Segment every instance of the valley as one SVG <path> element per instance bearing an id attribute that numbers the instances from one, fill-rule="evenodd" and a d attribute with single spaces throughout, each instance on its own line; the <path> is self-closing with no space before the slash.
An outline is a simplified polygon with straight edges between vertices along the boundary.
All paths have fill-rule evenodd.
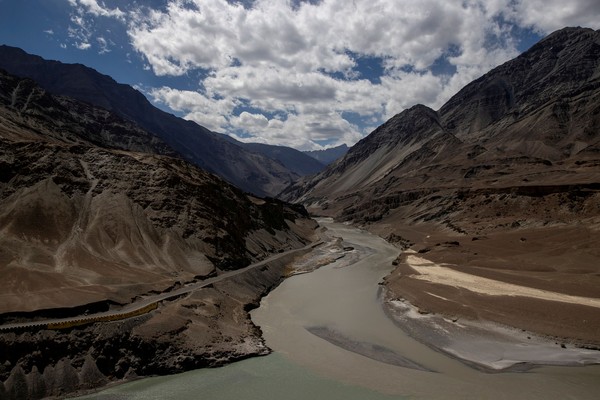
<path id="1" fill-rule="evenodd" d="M 168 377 L 152 378 L 126 384 L 84 397 L 93 399 L 116 398 L 135 399 L 155 395 L 165 399 L 194 398 L 190 393 L 205 393 L 228 399 L 240 396 L 250 399 L 260 399 L 270 395 L 283 399 L 300 399 L 309 394 L 319 397 L 326 393 L 328 398 L 385 399 L 422 398 L 478 399 L 483 396 L 540 399 L 571 396 L 582 399 L 593 399 L 599 387 L 600 366 L 600 352 L 571 346 L 564 348 L 549 339 L 494 324 L 476 326 L 423 314 L 387 301 L 384 309 L 381 281 L 394 267 L 390 264 L 401 250 L 366 231 L 320 218 L 319 224 L 328 230 L 322 233 L 326 243 L 292 263 L 292 268 L 302 270 L 308 264 L 322 264 L 317 270 L 289 277 L 261 301 L 260 307 L 252 311 L 252 319 L 260 328 L 273 354 L 210 371 L 200 370 Z"/>
<path id="2" fill-rule="evenodd" d="M 135 124 L 100 108 L 68 98 L 53 96 L 33 82 L 0 71 L 0 265 L 4 278 L 0 295 L 0 313 L 4 330 L 0 328 L 0 399 L 58 397 L 140 375 L 167 374 L 200 367 L 215 366 L 267 352 L 257 329 L 247 314 L 267 292 L 284 278 L 287 263 L 298 253 L 311 248 L 317 226 L 302 207 L 267 198 L 262 199 L 245 192 L 175 156 L 169 146 Z"/>
<path id="3" fill-rule="evenodd" d="M 278 398 L 297 398 L 299 389 L 310 385 L 314 398 L 596 398 L 600 385 L 600 30 L 567 27 L 551 33 L 527 50 L 467 84 L 436 110 L 421 104 L 406 107 L 349 147 L 327 136 L 342 129 L 346 139 L 385 113 L 332 111 L 319 102 L 297 106 L 287 95 L 335 97 L 345 84 L 368 85 L 376 83 L 351 71 L 313 70 L 320 83 L 308 88 L 300 80 L 278 105 L 243 97 L 225 98 L 201 85 L 197 92 L 174 88 L 175 108 L 214 107 L 211 101 L 237 115 L 221 116 L 229 136 L 156 108 L 142 93 L 143 87 L 121 84 L 85 65 L 46 60 L 14 47 L 0 45 L 0 348 L 0 400 L 55 398 L 87 394 L 93 398 L 195 398 L 199 389 L 221 398 L 265 398 L 265 393 L 278 393 Z M 307 109 L 312 113 L 310 143 L 321 150 L 303 151 L 266 142 L 284 139 Z M 345 50 L 337 56 L 361 63 L 378 63 L 385 73 L 412 74 L 419 69 L 395 69 L 386 58 L 365 60 Z M 223 72 L 208 68 L 195 78 L 209 85 Z M 245 67 L 238 58 L 225 57 L 228 70 Z M 249 141 L 259 128 L 267 133 L 258 144 Z M 337 116 L 345 122 L 326 124 L 320 118 Z M 360 91 L 334 101 L 357 101 Z M 395 77 L 382 75 L 378 89 Z M 335 80 L 335 91 L 321 86 Z M 145 93 L 166 93 L 164 86 Z M 281 392 L 281 376 L 290 389 Z M 320 4 L 296 6 L 305 11 Z M 235 124 L 248 123 L 248 132 Z"/>
<path id="4" fill-rule="evenodd" d="M 520 296 L 509 289 L 513 285 L 575 297 L 600 298 L 600 243 L 597 233 L 600 228 L 599 88 L 600 50 L 598 31 L 580 28 L 565 28 L 550 35 L 516 58 L 507 62 L 467 85 L 437 111 L 420 104 L 399 113 L 351 148 L 347 154 L 318 175 L 301 180 L 283 193 L 283 199 L 302 202 L 313 215 L 328 216 L 368 230 L 416 254 L 403 254 L 394 262 L 398 268 L 384 281 L 392 298 L 407 300 L 423 313 L 438 313 L 448 318 L 495 322 L 555 337 L 558 342 L 564 341 L 597 347 L 600 330 L 597 308 L 580 304 L 556 304 L 545 299 Z M 494 295 L 470 290 L 448 276 L 463 276 L 469 274 L 480 279 L 492 279 L 505 285 Z M 447 273 L 434 277 L 427 268 L 410 267 L 413 256 L 429 260 L 423 265 L 439 266 Z"/>

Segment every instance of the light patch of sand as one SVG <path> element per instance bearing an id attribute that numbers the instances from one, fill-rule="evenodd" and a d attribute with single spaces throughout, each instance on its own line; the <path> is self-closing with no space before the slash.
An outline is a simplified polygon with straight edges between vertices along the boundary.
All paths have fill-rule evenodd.
<path id="1" fill-rule="evenodd" d="M 447 301 L 451 301 L 448 298 L 441 296 L 435 294 L 430 292 L 424 292 L 431 296 Z"/>
<path id="2" fill-rule="evenodd" d="M 427 281 L 433 283 L 463 288 L 471 291 L 477 293 L 494 296 L 522 296 L 544 300 L 561 302 L 600 308 L 600 298 L 581 297 L 512 284 L 473 275 L 451 269 L 432 262 L 424 258 L 409 254 L 406 258 L 406 263 L 419 274 L 417 275 L 411 275 L 411 278 Z"/>

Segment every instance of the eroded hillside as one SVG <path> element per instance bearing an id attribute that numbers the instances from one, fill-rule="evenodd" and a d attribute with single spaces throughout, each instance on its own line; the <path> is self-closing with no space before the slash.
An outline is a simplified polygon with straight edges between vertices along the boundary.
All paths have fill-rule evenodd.
<path id="1" fill-rule="evenodd" d="M 0 72 L 0 268 L 3 278 L 0 291 L 2 323 L 74 316 L 115 309 L 150 295 L 170 290 L 212 276 L 218 277 L 226 270 L 237 270 L 276 254 L 285 253 L 275 261 L 191 292 L 182 298 L 163 302 L 153 313 L 117 322 L 59 331 L 16 329 L 0 334 L 0 396 L 35 398 L 64 395 L 72 391 L 97 386 L 125 376 L 173 372 L 209 365 L 218 365 L 235 359 L 268 352 L 247 313 L 284 275 L 287 250 L 301 248 L 313 241 L 315 225 L 302 206 L 294 206 L 277 200 L 256 198 L 172 155 L 170 146 L 137 126 L 105 110 L 64 97 L 54 97 L 31 81 Z"/>

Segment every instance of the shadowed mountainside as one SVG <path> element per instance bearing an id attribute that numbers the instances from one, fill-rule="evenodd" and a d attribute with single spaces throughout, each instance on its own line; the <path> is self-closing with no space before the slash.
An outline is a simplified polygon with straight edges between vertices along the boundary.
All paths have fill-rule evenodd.
<path id="1" fill-rule="evenodd" d="M 286 168 L 299 176 L 304 176 L 316 174 L 324 169 L 325 165 L 316 159 L 300 151 L 283 146 L 277 146 L 258 143 L 240 143 L 241 146 L 250 151 L 262 154 L 270 158 L 281 162 Z"/>
<path id="2" fill-rule="evenodd" d="M 335 147 L 322 150 L 304 151 L 304 153 L 317 160 L 325 165 L 329 165 L 346 154 L 349 148 L 346 144 L 342 144 L 342 145 Z"/>
<path id="3" fill-rule="evenodd" d="M 285 253 L 256 268 L 251 268 L 231 277 L 222 273 L 312 242 L 316 226 L 302 206 L 293 206 L 277 200 L 254 197 L 178 158 L 169 145 L 136 125 L 101 108 L 69 98 L 52 96 L 30 79 L 14 77 L 0 70 L 0 270 L 3 278 L 0 293 L 0 319 L 3 323 L 67 317 L 118 309 L 131 302 L 215 275 L 216 281 L 181 296 L 154 304 L 150 313 L 112 322 L 97 323 L 59 330 L 45 329 L 44 324 L 32 329 L 19 328 L 0 332 L 0 395 L 2 399 L 62 397 L 71 393 L 138 376 L 174 373 L 196 368 L 221 365 L 235 360 L 269 352 L 248 313 L 282 279 L 294 255 Z"/>
<path id="4" fill-rule="evenodd" d="M 70 97 L 105 109 L 125 119 L 133 122 L 151 134 L 159 137 L 183 158 L 205 170 L 212 172 L 236 186 L 244 190 L 260 196 L 274 196 L 301 176 L 295 171 L 313 171 L 315 167 L 311 159 L 307 157 L 297 161 L 296 167 L 292 170 L 288 168 L 276 157 L 271 157 L 267 154 L 275 150 L 262 149 L 254 150 L 245 148 L 243 144 L 221 134 L 215 133 L 195 123 L 172 115 L 156 108 L 139 92 L 130 86 L 117 83 L 111 78 L 81 64 L 65 64 L 55 61 L 50 61 L 27 53 L 20 49 L 2 45 L 0 49 L 0 67 L 17 76 L 28 77 L 34 80 L 51 93 Z"/>

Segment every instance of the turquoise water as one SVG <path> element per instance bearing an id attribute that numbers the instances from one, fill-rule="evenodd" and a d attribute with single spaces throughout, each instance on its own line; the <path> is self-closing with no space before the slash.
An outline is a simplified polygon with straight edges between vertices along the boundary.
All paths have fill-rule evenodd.
<path id="1" fill-rule="evenodd" d="M 170 376 L 148 378 L 128 383 L 108 389 L 102 392 L 82 397 L 82 399 L 113 400 L 158 400 L 175 399 L 179 400 L 194 399 L 237 400 L 270 399 L 303 400 L 309 399 L 348 400 L 379 400 L 404 399 L 397 396 L 388 396 L 366 389 L 345 384 L 318 376 L 310 371 L 288 361 L 281 354 L 272 355 L 245 360 L 221 368 L 197 370 Z"/>

